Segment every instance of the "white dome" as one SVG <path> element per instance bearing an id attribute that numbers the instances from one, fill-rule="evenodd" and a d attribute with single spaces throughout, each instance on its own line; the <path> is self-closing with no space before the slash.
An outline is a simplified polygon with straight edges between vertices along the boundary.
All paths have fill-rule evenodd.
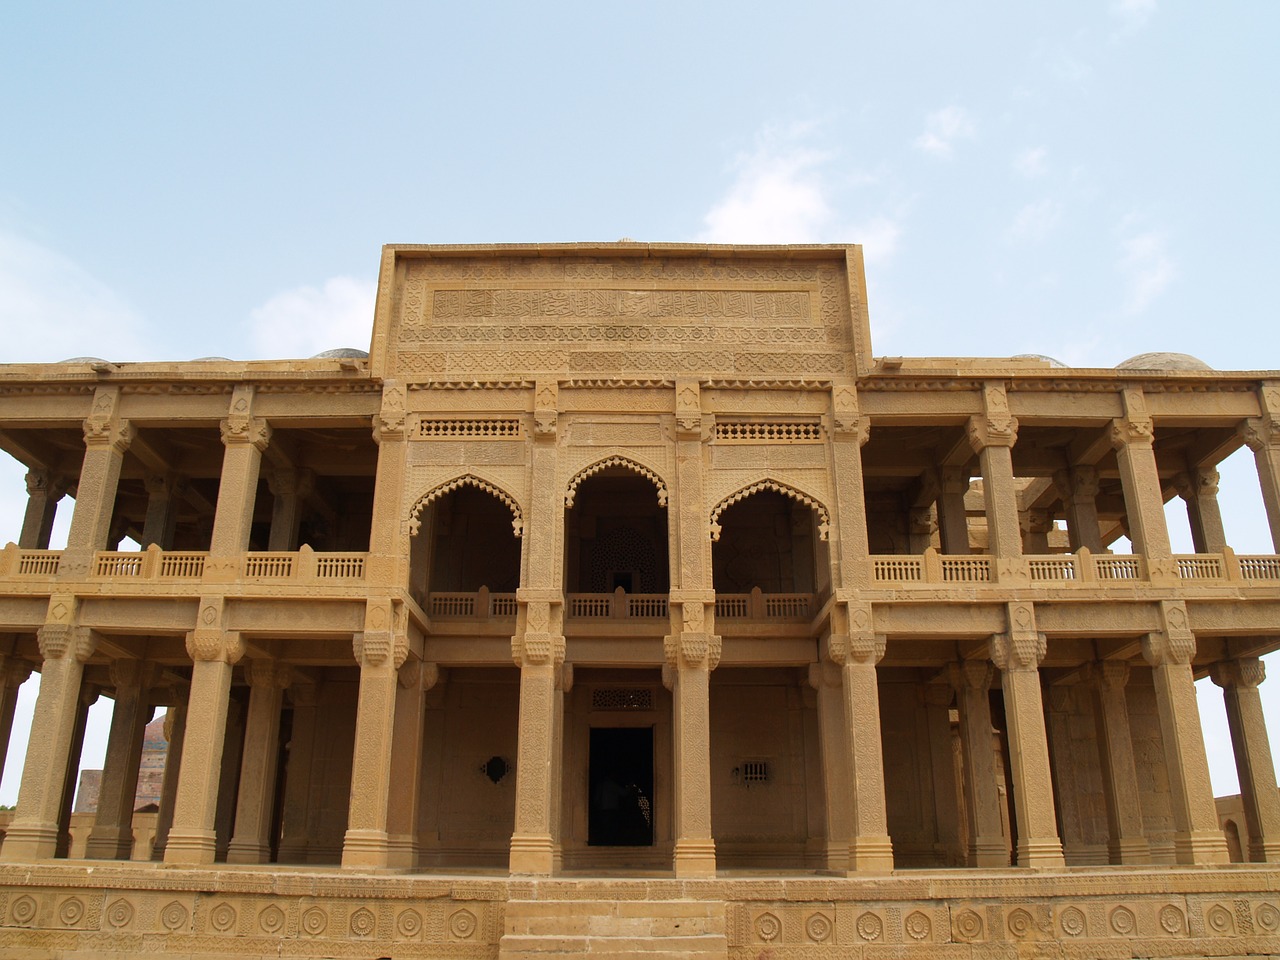
<path id="1" fill-rule="evenodd" d="M 1141 369 L 1152 370 L 1213 370 L 1207 363 L 1189 354 L 1166 352 L 1151 352 L 1137 355 L 1128 359 L 1117 365 L 1116 369 L 1133 370 Z"/>

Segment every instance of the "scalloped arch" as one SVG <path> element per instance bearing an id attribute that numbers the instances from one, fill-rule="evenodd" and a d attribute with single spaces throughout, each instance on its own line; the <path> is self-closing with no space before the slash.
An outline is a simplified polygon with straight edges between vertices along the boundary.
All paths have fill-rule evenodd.
<path id="1" fill-rule="evenodd" d="M 435 487 L 418 499 L 408 514 L 410 536 L 416 535 L 420 528 L 420 516 L 422 511 L 434 501 L 464 486 L 473 486 L 493 496 L 508 507 L 512 514 L 513 533 L 517 538 L 522 536 L 524 524 L 521 508 L 515 499 L 496 485 L 472 474 L 465 474 Z"/>
<path id="2" fill-rule="evenodd" d="M 612 455 L 595 462 L 579 471 L 569 482 L 565 496 L 565 506 L 572 509 L 578 487 L 589 477 L 610 467 L 621 466 L 648 479 L 656 486 L 659 505 L 666 506 L 668 501 L 668 490 L 660 476 L 651 469 L 630 458 L 618 455 Z"/>
<path id="3" fill-rule="evenodd" d="M 780 493 L 817 511 L 819 518 L 819 533 L 821 541 L 828 541 L 830 529 L 829 514 L 826 507 L 822 502 L 792 486 L 770 478 L 766 478 L 743 487 L 721 500 L 711 512 L 709 528 L 711 541 L 718 541 L 721 530 L 718 520 L 723 511 L 734 504 L 743 500 L 755 493 L 763 491 L 771 491 Z"/>

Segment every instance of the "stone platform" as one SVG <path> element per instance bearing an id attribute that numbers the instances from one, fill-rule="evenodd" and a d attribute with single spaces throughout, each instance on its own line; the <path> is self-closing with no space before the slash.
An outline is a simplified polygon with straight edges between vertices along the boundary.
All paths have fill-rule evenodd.
<path id="1" fill-rule="evenodd" d="M 726 876 L 703 880 L 578 877 L 527 879 L 498 876 L 426 876 L 280 867 L 185 870 L 158 865 L 69 862 L 10 868 L 0 877 L 0 956 L 17 959 L 133 957 L 147 952 L 187 958 L 503 958 L 633 957 L 820 958 L 1080 958 L 1280 956 L 1280 870 L 1273 865 L 1238 865 L 1222 868 L 1077 868 L 1062 870 L 905 871 L 873 878 Z"/>

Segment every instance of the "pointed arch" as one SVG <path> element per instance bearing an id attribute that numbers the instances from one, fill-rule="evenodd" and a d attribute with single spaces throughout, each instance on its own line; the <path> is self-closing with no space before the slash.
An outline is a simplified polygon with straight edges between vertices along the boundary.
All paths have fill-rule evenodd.
<path id="1" fill-rule="evenodd" d="M 829 513 L 825 505 L 819 500 L 788 484 L 767 477 L 741 488 L 720 501 L 711 512 L 709 528 L 711 541 L 718 541 L 721 530 L 718 520 L 725 509 L 757 492 L 766 491 L 777 492 L 811 508 L 819 514 L 819 536 L 822 541 L 828 541 L 830 529 Z"/>
<path id="2" fill-rule="evenodd" d="M 524 524 L 522 512 L 518 503 L 512 496 L 494 484 L 469 473 L 436 486 L 419 498 L 409 512 L 409 529 L 411 537 L 417 534 L 421 524 L 420 517 L 423 510 L 434 501 L 464 486 L 473 486 L 493 496 L 508 507 L 512 514 L 513 533 L 517 538 L 522 536 Z"/>
<path id="3" fill-rule="evenodd" d="M 659 506 L 666 507 L 668 500 L 668 490 L 660 476 L 653 470 L 630 458 L 619 455 L 612 455 L 599 460 L 577 472 L 569 482 L 565 495 L 565 507 L 572 509 L 578 488 L 587 478 L 610 467 L 622 467 L 650 480 L 656 487 Z"/>

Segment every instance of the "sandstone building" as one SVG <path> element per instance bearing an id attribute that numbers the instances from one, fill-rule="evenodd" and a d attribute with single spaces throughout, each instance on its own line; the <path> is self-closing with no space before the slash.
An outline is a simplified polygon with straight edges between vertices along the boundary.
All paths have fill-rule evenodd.
<path id="1" fill-rule="evenodd" d="M 33 668 L 42 680 L 18 804 L 0 851 L 0 946 L 6 956 L 103 956 L 151 949 L 196 956 L 501 957 L 656 950 L 706 956 L 1122 956 L 1280 953 L 1280 802 L 1258 696 L 1263 654 L 1280 647 L 1280 557 L 1236 555 L 1220 521 L 1215 465 L 1245 444 L 1253 450 L 1273 539 L 1280 549 L 1280 373 L 1228 373 L 1160 354 L 1110 369 L 1067 369 L 1043 359 L 873 358 L 860 248 L 622 244 L 384 248 L 371 350 L 273 362 L 112 363 L 95 359 L 0 367 L 0 444 L 30 468 L 22 540 L 0 551 L 1 717 Z M 1208 674 L 1223 690 L 1242 785 L 1241 863 L 1231 864 L 1211 793 L 1193 679 Z M 115 700 L 109 746 L 86 860 L 65 859 L 69 802 L 88 703 L 101 694 Z M 146 717 L 160 704 L 172 718 L 152 862 L 134 862 L 131 814 Z M 1169 500 L 1185 500 L 1196 553 L 1174 555 L 1164 514 Z M 58 504 L 74 510 L 66 549 L 47 549 Z"/>

